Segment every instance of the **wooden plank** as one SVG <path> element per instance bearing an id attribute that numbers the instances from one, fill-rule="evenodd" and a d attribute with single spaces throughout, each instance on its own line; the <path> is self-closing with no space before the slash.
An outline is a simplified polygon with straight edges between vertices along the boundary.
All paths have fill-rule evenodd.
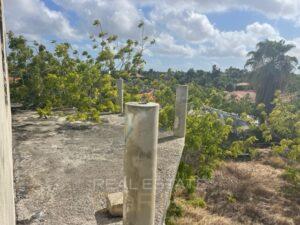
<path id="1" fill-rule="evenodd" d="M 13 170 L 12 147 L 12 139 L 11 116 L 9 82 L 8 75 L 8 71 L 6 57 L 6 48 L 5 41 L 6 33 L 4 19 L 4 7 L 3 0 L 1 0 L 0 3 L 0 56 L 0 120 L 0 224 L 7 225 L 15 225 L 15 208 L 14 199 L 13 176 Z"/>

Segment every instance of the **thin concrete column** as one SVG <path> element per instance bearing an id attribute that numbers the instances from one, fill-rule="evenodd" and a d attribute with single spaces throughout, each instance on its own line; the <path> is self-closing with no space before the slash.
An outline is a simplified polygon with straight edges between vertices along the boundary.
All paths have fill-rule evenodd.
<path id="1" fill-rule="evenodd" d="M 185 137 L 186 129 L 187 106 L 188 98 L 188 86 L 186 85 L 178 85 L 176 89 L 176 95 L 175 112 L 174 131 L 174 136 L 179 137 Z"/>
<path id="2" fill-rule="evenodd" d="M 151 103 L 143 104 L 130 102 L 132 103 L 126 103 L 125 110 L 125 118 L 126 122 L 125 127 L 125 137 L 126 147 L 124 160 L 125 184 L 124 197 L 123 220 L 123 225 L 154 225 L 155 213 L 156 178 L 157 162 L 158 125 L 159 111 L 159 105 L 156 103 Z"/>
<path id="3" fill-rule="evenodd" d="M 4 7 L 3 0 L 0 0 L 0 55 L 0 224 L 7 225 L 15 225 L 15 210 L 14 199 L 13 176 L 12 144 L 11 112 L 9 82 L 7 65 L 6 56 L 5 45 L 6 35 L 4 19 Z"/>
<path id="4" fill-rule="evenodd" d="M 118 104 L 120 108 L 120 113 L 123 113 L 124 112 L 123 105 L 123 91 L 124 93 L 123 88 L 123 79 L 121 78 L 120 77 L 117 81 L 118 97 Z"/>

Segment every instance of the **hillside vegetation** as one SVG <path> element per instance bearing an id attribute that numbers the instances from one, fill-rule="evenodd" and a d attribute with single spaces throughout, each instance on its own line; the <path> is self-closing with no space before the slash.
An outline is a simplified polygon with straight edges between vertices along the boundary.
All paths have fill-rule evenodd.
<path id="1" fill-rule="evenodd" d="M 215 64 L 210 71 L 195 70 L 191 69 L 186 72 L 169 70 L 163 73 L 151 70 L 143 71 L 144 64 L 143 51 L 156 42 L 143 35 L 144 23 L 137 25 L 142 34 L 140 40 L 118 40 L 118 36 L 108 34 L 102 30 L 101 21 L 95 20 L 94 25 L 98 32 L 90 37 L 96 53 L 92 54 L 86 51 L 79 52 L 68 43 L 51 42 L 53 51 L 48 50 L 46 46 L 35 42 L 31 43 L 23 37 L 9 33 L 9 50 L 8 62 L 10 75 L 12 102 L 21 103 L 24 108 L 37 110 L 41 117 L 48 118 L 54 110 L 72 108 L 74 112 L 68 115 L 68 120 L 99 120 L 101 112 L 118 112 L 116 84 L 116 79 L 123 78 L 125 82 L 125 101 L 157 101 L 160 105 L 160 129 L 171 130 L 174 123 L 174 110 L 175 92 L 177 84 L 189 84 L 189 93 L 186 144 L 178 172 L 166 223 L 171 224 L 299 224 L 300 178 L 300 76 L 294 73 L 297 66 L 297 59 L 288 55 L 293 46 L 281 41 L 265 41 L 258 43 L 256 51 L 250 52 L 244 69 L 229 68 L 222 72 Z M 242 82 L 250 83 L 256 93 L 255 102 L 248 94 L 239 99 L 230 94 Z M 236 121 L 242 121 L 244 126 L 239 125 Z"/>

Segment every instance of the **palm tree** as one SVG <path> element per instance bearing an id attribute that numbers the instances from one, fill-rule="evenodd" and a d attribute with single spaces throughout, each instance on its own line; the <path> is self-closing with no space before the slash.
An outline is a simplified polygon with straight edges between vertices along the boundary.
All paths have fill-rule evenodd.
<path id="1" fill-rule="evenodd" d="M 248 59 L 246 62 L 245 67 L 250 67 L 254 76 L 254 80 L 257 94 L 256 97 L 256 104 L 264 103 L 268 112 L 272 111 L 272 104 L 274 97 L 275 91 L 278 90 L 284 91 L 288 78 L 290 74 L 295 68 L 298 63 L 297 57 L 287 56 L 286 53 L 295 47 L 294 45 L 290 44 L 286 44 L 284 40 L 276 41 L 265 40 L 257 44 L 257 50 L 248 53 Z"/>

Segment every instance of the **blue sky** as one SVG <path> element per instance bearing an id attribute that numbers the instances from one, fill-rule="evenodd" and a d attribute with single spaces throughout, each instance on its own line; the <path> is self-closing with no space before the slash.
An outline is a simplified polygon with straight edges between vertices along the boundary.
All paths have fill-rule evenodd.
<path id="1" fill-rule="evenodd" d="M 283 39 L 298 46 L 290 54 L 300 57 L 300 0 L 171 0 L 49 0 L 10 0 L 5 2 L 6 17 L 8 29 L 25 36 L 31 40 L 35 39 L 46 44 L 53 39 L 71 42 L 77 49 L 92 51 L 91 44 L 88 39 L 89 33 L 93 32 L 91 24 L 94 19 L 100 19 L 108 32 L 118 34 L 121 40 L 128 38 L 137 38 L 139 34 L 136 27 L 140 20 L 145 20 L 147 35 L 156 39 L 156 45 L 146 50 L 145 57 L 147 62 L 146 69 L 151 68 L 162 71 L 171 68 L 175 70 L 186 70 L 190 68 L 209 70 L 214 63 L 224 69 L 230 66 L 243 67 L 247 52 L 254 49 L 257 42 L 266 39 L 278 40 Z"/>

